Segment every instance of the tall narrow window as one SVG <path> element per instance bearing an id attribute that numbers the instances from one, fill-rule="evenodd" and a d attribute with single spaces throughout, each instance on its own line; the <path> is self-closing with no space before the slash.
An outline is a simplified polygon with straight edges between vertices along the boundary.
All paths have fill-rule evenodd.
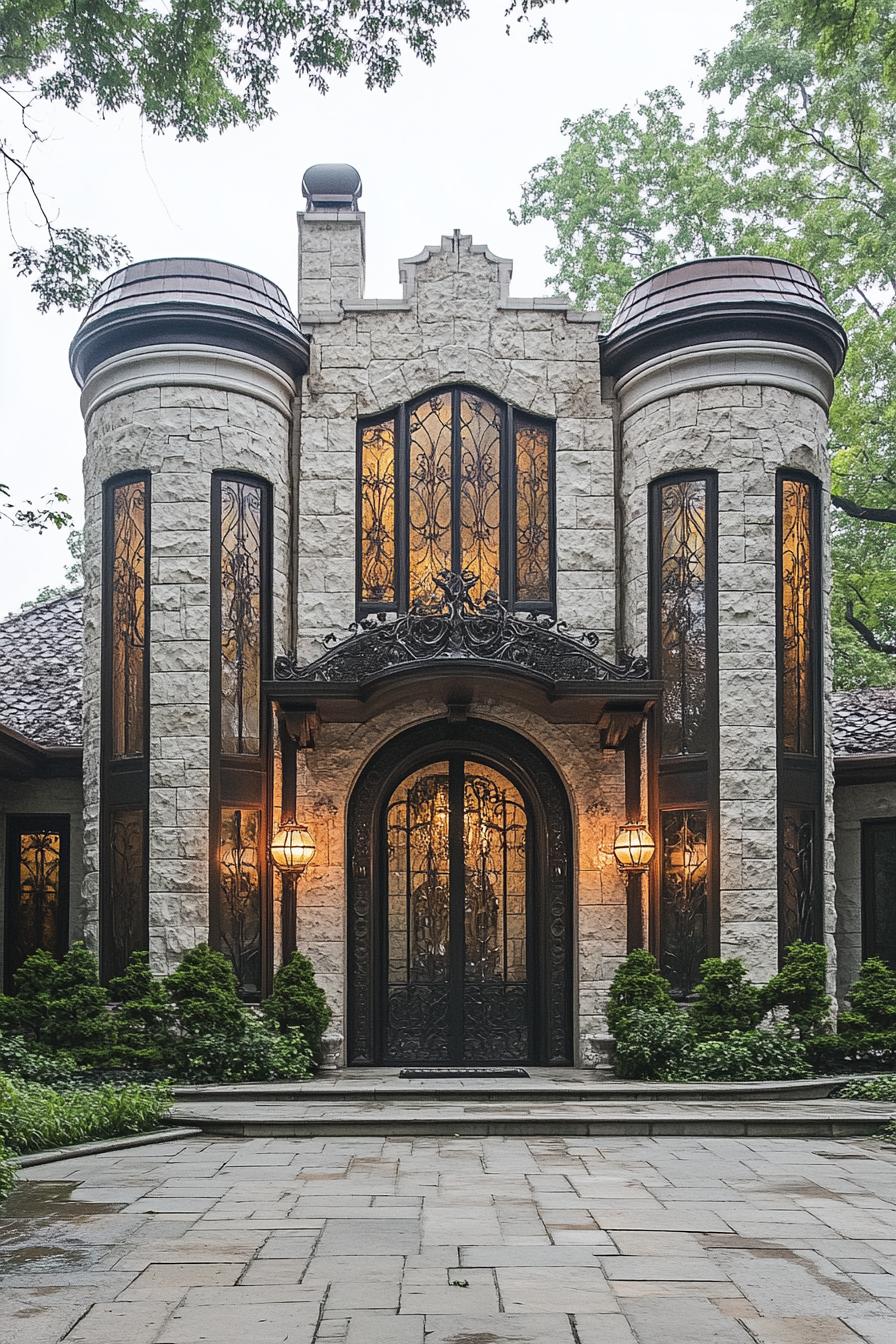
<path id="1" fill-rule="evenodd" d="M 862 871 L 862 957 L 878 956 L 896 970 L 896 818 L 885 818 L 863 821 L 861 831 Z"/>
<path id="2" fill-rule="evenodd" d="M 132 951 L 148 947 L 147 819 L 148 815 L 148 640 L 149 628 L 148 573 L 150 534 L 150 477 L 145 474 L 118 478 L 106 484 L 104 517 L 103 646 L 101 769 L 100 949 L 103 974 L 107 978 L 121 973 Z"/>
<path id="3" fill-rule="evenodd" d="M 13 976 L 28 956 L 41 949 L 60 957 L 68 947 L 69 845 L 69 816 L 15 815 L 9 817 L 7 827 L 5 950 L 5 978 L 7 989 L 11 990 Z"/>
<path id="4" fill-rule="evenodd" d="M 651 923 L 655 948 L 664 972 L 681 995 L 693 989 L 701 960 L 718 947 L 718 744 L 717 533 L 716 476 L 690 473 L 655 481 L 650 490 L 650 659 L 660 671 L 663 687 L 662 708 L 651 734 L 651 752 L 658 761 L 657 799 L 661 838 L 659 870 L 653 894 L 655 916 Z"/>
<path id="5" fill-rule="evenodd" d="M 490 590 L 514 607 L 550 612 L 554 605 L 553 428 L 473 389 L 454 388 L 436 391 L 377 420 L 358 426 L 358 598 L 360 611 L 397 610 L 435 593 L 435 578 L 442 570 L 468 571 L 476 577 L 470 591 L 473 602 L 481 602 Z"/>
<path id="6" fill-rule="evenodd" d="M 822 938 L 822 751 L 820 725 L 821 668 L 820 649 L 821 617 L 818 565 L 820 528 L 818 482 L 804 475 L 781 473 L 777 480 L 778 779 L 778 927 L 780 952 L 796 939 L 812 941 Z"/>
<path id="7" fill-rule="evenodd" d="M 269 487 L 252 477 L 224 474 L 213 477 L 211 706 L 212 744 L 210 878 L 210 942 L 231 959 L 242 994 L 256 999 L 265 989 L 266 946 L 271 933 L 266 899 L 265 830 L 266 783 L 264 765 L 268 727 L 262 699 L 262 680 L 269 657 L 270 515 Z"/>

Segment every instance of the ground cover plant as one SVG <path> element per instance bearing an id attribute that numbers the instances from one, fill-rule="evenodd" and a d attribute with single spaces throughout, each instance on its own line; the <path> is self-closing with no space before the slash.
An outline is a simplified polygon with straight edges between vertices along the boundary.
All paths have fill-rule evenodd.
<path id="1" fill-rule="evenodd" d="M 885 1075 L 852 1080 L 843 1086 L 838 1093 L 839 1096 L 848 1098 L 896 1103 L 896 1074 Z"/>
<path id="2" fill-rule="evenodd" d="M 39 1083 L 31 1083 L 10 1075 L 0 1074 L 0 1144 L 13 1153 L 20 1154 L 76 1143 L 149 1131 L 161 1125 L 170 1109 L 171 1093 L 165 1085 L 128 1084 L 119 1086 L 109 1084 L 90 1089 L 61 1091 Z"/>

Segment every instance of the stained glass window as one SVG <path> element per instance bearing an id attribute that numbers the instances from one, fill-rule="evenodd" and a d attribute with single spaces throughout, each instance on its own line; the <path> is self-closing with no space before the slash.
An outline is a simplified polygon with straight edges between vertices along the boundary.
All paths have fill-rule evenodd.
<path id="1" fill-rule="evenodd" d="M 409 579 L 410 601 L 433 592 L 433 577 L 441 571 L 452 568 L 452 400 L 450 392 L 433 396 L 416 407 L 410 415 L 409 433 L 410 445 L 409 476 Z"/>
<path id="2" fill-rule="evenodd" d="M 659 582 L 660 657 L 663 686 L 662 753 L 675 756 L 706 753 L 708 746 L 707 697 L 707 489 L 706 478 L 689 478 L 660 484 L 660 537 Z"/>
<path id="3" fill-rule="evenodd" d="M 395 476 L 395 421 L 391 419 L 380 423 L 364 427 L 361 432 L 360 588 L 362 601 L 368 603 L 394 604 L 396 599 Z"/>
<path id="4" fill-rule="evenodd" d="M 221 951 L 231 958 L 241 992 L 246 995 L 258 996 L 261 985 L 261 878 L 259 860 L 259 838 L 261 834 L 261 810 L 254 808 L 225 807 L 221 809 L 220 830 L 220 880 L 218 919 L 218 937 Z"/>
<path id="5" fill-rule="evenodd" d="M 5 932 L 7 981 L 30 955 L 41 948 L 59 956 L 66 948 L 68 929 L 67 852 L 68 822 L 50 824 L 50 819 L 34 817 L 10 818 L 7 853 L 9 866 L 7 920 Z"/>
<path id="6" fill-rule="evenodd" d="M 108 886 L 109 907 L 105 926 L 110 944 L 105 950 L 104 965 L 108 976 L 123 973 L 132 951 L 146 948 L 148 919 L 146 878 L 144 859 L 144 810 L 139 807 L 116 807 L 111 809 L 109 823 L 110 860 Z"/>
<path id="7" fill-rule="evenodd" d="M 817 865 L 815 860 L 817 815 L 813 808 L 786 805 L 781 808 L 781 872 L 779 876 L 779 941 L 782 950 L 795 940 L 814 941 L 819 937 L 818 915 Z"/>
<path id="8" fill-rule="evenodd" d="M 511 604 L 545 609 L 553 603 L 552 431 L 547 424 L 514 413 L 507 406 L 481 393 L 464 389 L 444 389 L 432 393 L 401 411 L 360 427 L 358 438 L 358 592 L 362 608 L 393 608 L 435 595 L 435 577 L 444 570 L 474 574 L 471 599 L 480 603 L 491 590 Z"/>
<path id="9" fill-rule="evenodd" d="M 261 682 L 261 599 L 263 562 L 262 541 L 262 490 L 259 484 L 223 477 L 220 481 L 220 626 L 221 690 L 221 751 L 223 755 L 257 756 L 260 751 Z"/>
<path id="10" fill-rule="evenodd" d="M 110 708 L 111 754 L 113 759 L 143 756 L 145 748 L 144 679 L 146 590 L 146 484 L 142 479 L 115 485 L 112 495 L 110 662 L 111 668 L 111 704 Z"/>
<path id="11" fill-rule="evenodd" d="M 551 523 L 549 488 L 550 458 L 550 435 L 546 426 L 516 419 L 515 429 L 516 507 L 516 597 L 519 602 L 549 602 L 551 590 Z"/>
<path id="12" fill-rule="evenodd" d="M 781 635 L 781 698 L 782 744 L 785 751 L 803 754 L 815 753 L 813 686 L 814 633 L 812 629 L 813 573 L 811 513 L 812 509 L 812 494 L 809 481 L 781 478 L 780 513 L 779 599 Z"/>
<path id="13" fill-rule="evenodd" d="M 660 924 L 661 967 L 676 992 L 683 994 L 689 993 L 697 981 L 700 963 L 707 956 L 708 818 L 706 809 L 691 808 L 665 811 L 661 814 Z"/>

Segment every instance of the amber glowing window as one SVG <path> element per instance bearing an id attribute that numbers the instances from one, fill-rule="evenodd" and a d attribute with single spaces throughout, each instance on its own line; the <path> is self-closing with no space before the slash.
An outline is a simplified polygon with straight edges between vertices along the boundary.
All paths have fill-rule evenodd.
<path id="1" fill-rule="evenodd" d="M 471 598 L 480 603 L 490 590 L 512 605 L 548 610 L 553 604 L 553 434 L 550 425 L 520 415 L 505 404 L 471 389 L 436 390 L 403 410 L 359 428 L 358 589 L 361 608 L 399 608 L 434 594 L 436 576 L 445 570 L 474 574 Z"/>
<path id="2" fill-rule="evenodd" d="M 662 754 L 687 756 L 704 753 L 708 750 L 707 679 L 707 480 L 700 477 L 662 482 L 659 487 L 659 563 L 658 584 L 660 668 L 663 686 Z"/>
<path id="3" fill-rule="evenodd" d="M 808 481 L 783 477 L 780 481 L 779 517 L 779 592 L 781 719 L 782 746 L 785 751 L 800 754 L 815 754 L 814 678 L 813 667 L 815 633 L 813 627 L 812 489 Z"/>
<path id="4" fill-rule="evenodd" d="M 660 889 L 660 922 L 661 967 L 675 990 L 681 993 L 688 993 L 697 981 L 700 963 L 707 955 L 708 881 L 709 870 L 707 810 L 702 808 L 668 810 L 662 813 Z"/>
<path id="5" fill-rule="evenodd" d="M 259 850 L 262 822 L 260 809 L 252 807 L 223 807 L 220 819 L 220 883 L 218 895 L 219 906 L 217 928 L 219 949 L 230 957 L 242 994 L 255 997 L 261 990 L 261 875 Z"/>
<path id="6" fill-rule="evenodd" d="M 395 461 L 395 421 L 390 420 L 364 427 L 361 432 L 360 591 L 363 602 L 391 604 L 396 601 L 396 581 L 395 494 L 396 484 Z"/>
<path id="7" fill-rule="evenodd" d="M 8 823 L 7 848 L 7 894 L 5 940 L 6 946 L 6 979 L 11 988 L 12 977 L 28 956 L 41 949 L 58 956 L 66 950 L 68 929 L 68 817 L 11 816 Z"/>
<path id="8" fill-rule="evenodd" d="M 144 677 L 146 606 L 146 482 L 141 479 L 115 485 L 112 494 L 111 525 L 111 614 L 110 627 L 111 691 L 110 722 L 112 759 L 139 757 L 145 754 Z"/>
<path id="9" fill-rule="evenodd" d="M 550 435 L 546 426 L 531 422 L 522 421 L 518 418 L 515 423 L 516 527 L 516 595 L 519 602 L 549 602 L 551 590 L 551 517 L 549 488 L 550 474 Z"/>
<path id="10" fill-rule="evenodd" d="M 261 689 L 261 611 L 263 572 L 262 516 L 263 500 L 261 485 L 237 479 L 219 478 L 220 495 L 219 562 L 220 569 L 220 641 L 221 751 L 223 755 L 257 756 L 260 751 Z"/>

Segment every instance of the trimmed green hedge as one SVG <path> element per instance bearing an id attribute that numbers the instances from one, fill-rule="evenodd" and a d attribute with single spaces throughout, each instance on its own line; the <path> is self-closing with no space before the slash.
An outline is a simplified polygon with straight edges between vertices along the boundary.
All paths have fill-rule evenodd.
<path id="1" fill-rule="evenodd" d="M 160 1126 L 168 1114 L 172 1099 L 168 1086 L 132 1084 L 117 1086 L 109 1084 L 92 1089 L 61 1092 L 51 1087 L 0 1073 L 0 1147 L 5 1145 L 11 1152 L 21 1154 L 93 1140 L 146 1132 Z"/>

